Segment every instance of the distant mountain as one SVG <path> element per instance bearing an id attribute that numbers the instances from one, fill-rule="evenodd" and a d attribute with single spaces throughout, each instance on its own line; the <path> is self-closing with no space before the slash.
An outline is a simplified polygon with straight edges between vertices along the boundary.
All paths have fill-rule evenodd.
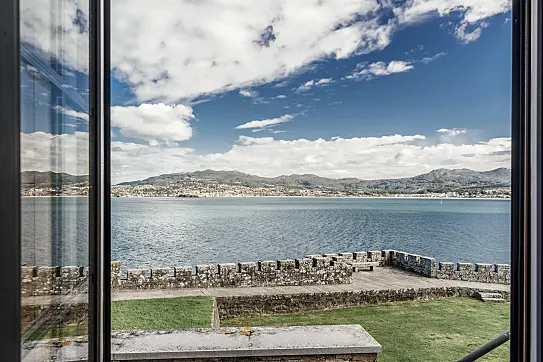
<path id="1" fill-rule="evenodd" d="M 38 188 L 55 188 L 63 186 L 88 186 L 88 176 L 86 175 L 76 176 L 65 173 L 46 172 L 30 171 L 25 171 L 21 173 L 21 185 L 23 189 Z"/>
<path id="2" fill-rule="evenodd" d="M 251 175 L 236 171 L 219 171 L 209 170 L 192 172 L 168 174 L 152 177 L 142 180 L 121 183 L 118 185 L 146 185 L 163 186 L 196 182 L 244 186 L 253 188 L 260 187 L 278 187 L 311 189 L 320 188 L 342 191 L 366 191 L 403 192 L 412 193 L 457 191 L 478 188 L 505 188 L 510 187 L 511 170 L 506 168 L 499 168 L 494 170 L 480 172 L 467 169 L 437 169 L 421 175 L 406 178 L 371 180 L 363 180 L 355 178 L 334 179 L 317 176 L 312 174 L 292 175 L 286 175 L 270 178 Z"/>

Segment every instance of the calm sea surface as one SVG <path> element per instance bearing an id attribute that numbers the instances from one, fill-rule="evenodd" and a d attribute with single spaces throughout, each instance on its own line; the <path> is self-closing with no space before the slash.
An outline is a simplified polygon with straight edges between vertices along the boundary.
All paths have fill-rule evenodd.
<path id="1" fill-rule="evenodd" d="M 143 267 L 169 267 L 207 263 L 266 260 L 301 257 L 307 254 L 382 249 L 396 249 L 435 257 L 439 261 L 509 263 L 510 234 L 510 202 L 506 200 L 474 200 L 438 199 L 270 198 L 227 198 L 205 199 L 153 198 L 117 198 L 112 200 L 112 258 L 122 261 L 123 269 Z M 87 249 L 86 240 L 88 214 L 86 197 L 58 197 L 54 198 L 23 198 L 23 262 L 32 265 L 85 265 Z"/>

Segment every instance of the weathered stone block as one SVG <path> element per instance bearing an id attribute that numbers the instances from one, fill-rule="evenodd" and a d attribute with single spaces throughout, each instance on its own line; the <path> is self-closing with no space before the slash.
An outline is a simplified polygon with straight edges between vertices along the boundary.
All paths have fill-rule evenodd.
<path id="1" fill-rule="evenodd" d="M 510 274 L 510 265 L 508 264 L 495 264 L 495 271 L 500 275 Z"/>
<path id="2" fill-rule="evenodd" d="M 430 277 L 435 277 L 437 272 L 436 267 L 436 259 L 432 258 L 421 256 L 419 260 L 420 261 L 421 273 L 422 275 Z"/>
<path id="3" fill-rule="evenodd" d="M 179 267 L 175 267 L 174 270 L 174 280 L 173 282 L 175 286 L 180 288 L 189 287 L 193 286 L 193 282 L 192 267 L 188 266 L 183 266 Z"/>
<path id="4" fill-rule="evenodd" d="M 282 272 L 292 272 L 295 268 L 295 260 L 279 260 L 277 261 L 278 265 L 278 270 L 280 270 Z"/>
<path id="5" fill-rule="evenodd" d="M 234 275 L 237 271 L 236 264 L 234 263 L 223 263 L 218 265 L 219 271 L 219 275 L 222 277 L 228 277 Z"/>
<path id="6" fill-rule="evenodd" d="M 492 270 L 492 264 L 476 263 L 475 266 L 475 272 L 478 273 L 490 273 Z"/>
<path id="7" fill-rule="evenodd" d="M 385 265 L 389 266 L 393 265 L 393 261 L 395 261 L 396 255 L 396 251 L 394 250 L 383 250 L 382 253 L 384 260 Z"/>
<path id="8" fill-rule="evenodd" d="M 455 265 L 453 262 L 440 262 L 439 265 L 439 271 L 443 273 L 450 274 L 454 273 L 454 269 Z"/>
<path id="9" fill-rule="evenodd" d="M 132 270 L 128 270 L 127 273 L 127 281 L 132 288 L 137 289 L 143 289 L 147 287 L 146 283 L 147 285 L 146 271 L 142 269 L 136 269 Z"/>
<path id="10" fill-rule="evenodd" d="M 53 266 L 38 266 L 36 271 L 35 286 L 36 284 L 35 295 L 41 295 L 58 294 L 59 290 L 58 291 L 56 279 L 59 275 L 60 268 Z"/>
<path id="11" fill-rule="evenodd" d="M 339 256 L 341 256 L 346 260 L 353 260 L 354 255 L 352 254 L 354 253 L 339 253 Z"/>
<path id="12" fill-rule="evenodd" d="M 358 261 L 359 262 L 364 262 L 368 261 L 368 253 L 366 252 L 356 252 L 354 253 L 353 254 L 354 260 Z"/>
<path id="13" fill-rule="evenodd" d="M 334 256 L 333 258 L 332 256 L 332 261 L 341 262 L 346 262 L 347 260 L 342 256 Z"/>
<path id="14" fill-rule="evenodd" d="M 22 266 L 21 269 L 21 296 L 28 296 L 35 295 L 35 288 L 34 277 L 36 273 L 37 269 L 36 267 L 32 267 Z"/>
<path id="15" fill-rule="evenodd" d="M 169 288 L 170 284 L 169 268 L 154 268 L 152 269 L 151 270 L 151 276 L 149 280 L 148 280 L 150 288 L 161 289 Z"/>
<path id="16" fill-rule="evenodd" d="M 196 266 L 196 275 L 205 275 L 214 274 L 215 272 L 215 265 L 211 264 L 201 264 Z"/>
<path id="17" fill-rule="evenodd" d="M 467 273 L 471 273 L 472 271 L 472 264 L 470 263 L 462 263 L 458 262 L 457 265 L 458 271 L 460 272 Z"/>
<path id="18" fill-rule="evenodd" d="M 275 261 L 259 261 L 258 264 L 258 270 L 263 273 L 275 273 L 275 272 L 277 269 L 277 262 Z"/>
<path id="19" fill-rule="evenodd" d="M 82 267 L 76 266 L 65 266 L 60 268 L 60 274 L 57 278 L 57 287 L 59 293 L 64 294 L 72 292 L 81 285 L 85 281 L 82 277 Z"/>
<path id="20" fill-rule="evenodd" d="M 240 273 L 245 274 L 254 275 L 256 272 L 256 263 L 254 262 L 241 262 L 240 261 L 239 266 Z"/>
<path id="21" fill-rule="evenodd" d="M 313 265 L 313 259 L 307 258 L 304 258 L 300 259 L 296 259 L 295 262 L 296 263 L 295 267 L 301 271 L 304 272 L 306 272 L 312 269 Z"/>
<path id="22" fill-rule="evenodd" d="M 383 260 L 381 251 L 379 250 L 374 250 L 372 251 L 368 251 L 368 257 L 371 261 L 376 262 L 380 262 Z"/>
<path id="23" fill-rule="evenodd" d="M 313 258 L 313 267 L 320 270 L 325 269 L 328 265 L 329 267 L 329 261 L 327 258 L 323 257 L 317 257 Z"/>
<path id="24" fill-rule="evenodd" d="M 111 261 L 110 266 L 110 278 L 111 286 L 112 290 L 117 290 L 120 288 L 121 284 L 121 262 L 119 261 Z"/>
<path id="25" fill-rule="evenodd" d="M 174 274 L 175 278 L 184 278 L 191 277 L 192 275 L 192 267 L 190 266 L 183 266 L 179 267 L 175 267 L 174 270 Z"/>

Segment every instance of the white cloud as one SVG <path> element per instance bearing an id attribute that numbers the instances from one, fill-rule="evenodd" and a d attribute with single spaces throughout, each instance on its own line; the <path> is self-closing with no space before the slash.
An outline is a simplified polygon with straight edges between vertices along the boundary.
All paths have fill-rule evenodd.
<path id="1" fill-rule="evenodd" d="M 309 91 L 311 88 L 316 87 L 325 86 L 333 82 L 332 78 L 321 78 L 323 79 L 316 80 L 312 80 L 308 81 L 296 88 L 296 92 L 302 93 L 303 92 Z"/>
<path id="2" fill-rule="evenodd" d="M 253 90 L 240 90 L 239 93 L 241 96 L 254 98 L 257 97 L 258 97 L 259 93 L 257 91 Z"/>
<path id="3" fill-rule="evenodd" d="M 342 59 L 383 49 L 390 43 L 393 33 L 399 29 L 432 17 L 456 14 L 459 20 L 454 24 L 456 37 L 467 43 L 479 37 L 489 18 L 510 9 L 510 0 L 412 0 L 400 3 L 392 1 L 360 0 L 316 1 L 269 0 L 255 1 L 202 1 L 162 0 L 159 4 L 145 0 L 117 0 L 112 3 L 112 65 L 116 77 L 128 83 L 139 101 L 165 101 L 170 102 L 277 81 L 312 68 L 315 62 L 332 58 Z M 88 2 L 81 0 L 67 0 L 62 12 L 52 10 L 48 3 L 40 0 L 21 0 L 21 38 L 55 57 L 69 67 L 84 71 L 88 70 Z M 62 37 L 62 44 L 51 42 L 51 32 Z M 393 17 L 383 23 L 381 16 L 386 13 Z"/>
<path id="4" fill-rule="evenodd" d="M 445 52 L 441 52 L 436 54 L 433 56 L 429 57 L 425 57 L 420 61 L 423 62 L 425 64 L 427 64 L 444 56 L 448 54 Z"/>
<path id="5" fill-rule="evenodd" d="M 442 128 L 435 131 L 438 133 L 440 133 L 445 134 L 449 136 L 455 136 L 468 133 L 467 132 L 467 129 L 461 129 L 457 128 L 451 129 Z"/>
<path id="6" fill-rule="evenodd" d="M 346 76 L 345 79 L 364 80 L 369 80 L 373 79 L 377 77 L 390 75 L 395 73 L 399 73 L 406 72 L 414 68 L 411 62 L 404 61 L 400 61 L 394 60 L 387 63 L 381 61 L 368 64 L 369 63 L 359 63 L 354 71 Z"/>
<path id="7" fill-rule="evenodd" d="M 285 99 L 288 97 L 285 95 L 280 94 L 282 95 L 277 95 L 277 96 L 273 98 L 277 99 Z"/>
<path id="8" fill-rule="evenodd" d="M 88 0 L 71 0 L 62 2 L 62 10 L 52 5 L 50 1 L 36 0 L 20 0 L 20 20 L 21 28 L 20 33 L 22 41 L 33 45 L 67 66 L 85 72 L 89 69 L 89 56 L 88 49 L 89 45 L 88 10 Z M 62 41 L 52 41 L 61 37 Z"/>
<path id="9" fill-rule="evenodd" d="M 244 124 L 235 127 L 235 129 L 257 129 L 266 128 L 282 123 L 290 121 L 293 117 L 293 115 L 291 115 L 287 114 L 277 118 L 260 120 L 254 120 Z"/>
<path id="10" fill-rule="evenodd" d="M 461 14 L 461 20 L 455 27 L 455 34 L 458 39 L 465 42 L 470 42 L 478 39 L 482 31 L 488 24 L 486 20 L 491 17 L 498 14 L 504 13 L 510 10 L 511 6 L 510 0 L 413 0 L 394 10 L 399 20 L 399 24 L 410 24 L 422 21 L 432 15 L 437 15 L 441 17 L 456 13 Z M 467 31 L 468 26 L 474 30 Z"/>
<path id="11" fill-rule="evenodd" d="M 120 132 L 123 136 L 146 140 L 150 142 L 167 141 L 182 141 L 190 139 L 192 135 L 192 130 L 189 121 L 194 118 L 192 108 L 182 105 L 148 104 L 145 103 L 138 106 L 117 106 L 111 107 L 111 118 L 112 126 L 119 128 Z"/>
<path id="12" fill-rule="evenodd" d="M 77 111 L 65 108 L 59 105 L 53 107 L 53 109 L 57 111 L 57 112 L 71 117 L 83 120 L 88 122 L 89 120 L 89 115 L 86 113 L 81 112 L 77 112 Z"/>
<path id="13" fill-rule="evenodd" d="M 21 167 L 22 171 L 30 170 L 43 171 L 66 172 L 76 175 L 89 174 L 89 140 L 88 133 L 84 132 L 76 132 L 73 134 L 66 134 L 54 135 L 42 132 L 29 133 L 31 134 L 21 133 Z"/>
<path id="14" fill-rule="evenodd" d="M 459 144 L 444 142 L 433 142 L 422 135 L 392 135 L 379 137 L 315 139 L 278 140 L 271 137 L 252 137 L 240 136 L 237 144 L 225 153 L 197 154 L 193 149 L 164 144 L 151 145 L 122 142 L 112 142 L 112 175 L 114 183 L 145 178 L 156 174 L 212 169 L 235 170 L 270 177 L 285 174 L 311 173 L 327 177 L 354 177 L 366 179 L 408 177 L 439 168 L 468 168 L 481 171 L 510 166 L 511 138 L 494 138 L 490 140 Z M 76 174 L 88 174 L 88 134 L 79 132 L 71 135 L 52 135 L 39 132 L 21 135 L 22 147 L 21 161 L 23 170 L 55 171 Z"/>

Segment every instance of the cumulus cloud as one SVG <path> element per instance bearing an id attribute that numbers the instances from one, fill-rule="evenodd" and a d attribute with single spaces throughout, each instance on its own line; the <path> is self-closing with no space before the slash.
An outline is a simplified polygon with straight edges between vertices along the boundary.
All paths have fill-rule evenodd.
<path id="1" fill-rule="evenodd" d="M 300 93 L 303 92 L 309 91 L 311 88 L 316 87 L 324 86 L 329 84 L 333 82 L 332 78 L 321 78 L 323 79 L 315 80 L 310 80 L 296 88 L 296 91 Z"/>
<path id="2" fill-rule="evenodd" d="M 346 79 L 361 80 L 370 80 L 378 77 L 390 75 L 396 73 L 401 73 L 406 72 L 414 68 L 411 62 L 394 60 L 387 63 L 381 61 L 372 63 L 359 63 L 353 72 L 349 74 L 345 77 Z"/>
<path id="3" fill-rule="evenodd" d="M 22 171 L 31 170 L 42 171 L 67 172 L 76 175 L 89 174 L 89 140 L 88 133 L 84 132 L 76 132 L 72 134 L 66 134 L 54 135 L 43 132 L 37 132 L 33 133 L 21 133 L 21 167 Z"/>
<path id="4" fill-rule="evenodd" d="M 192 138 L 192 129 L 189 122 L 194 117 L 192 108 L 183 105 L 147 104 L 145 103 L 138 106 L 117 106 L 111 107 L 111 122 L 113 127 L 118 127 L 122 136 L 146 140 L 150 142 L 169 141 L 183 141 Z"/>
<path id="5" fill-rule="evenodd" d="M 455 136 L 467 133 L 467 129 L 462 129 L 458 128 L 450 129 L 443 128 L 436 130 L 436 132 L 450 136 Z"/>
<path id="6" fill-rule="evenodd" d="M 511 138 L 495 138 L 484 141 L 459 144 L 444 142 L 432 142 L 423 135 L 390 135 L 381 137 L 368 137 L 346 138 L 281 140 L 270 137 L 254 137 L 240 136 L 238 141 L 229 151 L 222 153 L 198 154 L 192 149 L 169 144 L 150 145 L 125 142 L 112 142 L 113 183 L 145 178 L 156 174 L 213 169 L 236 170 L 253 174 L 271 177 L 286 174 L 299 173 L 311 173 L 327 177 L 354 177 L 366 179 L 408 177 L 439 168 L 468 168 L 481 171 L 510 166 Z M 52 135 L 39 132 L 30 134 L 22 134 L 22 151 L 21 158 L 23 170 L 50 170 L 81 174 L 88 173 L 88 135 L 81 132 L 69 135 Z"/>
<path id="7" fill-rule="evenodd" d="M 259 120 L 254 120 L 236 127 L 233 129 L 259 129 L 268 128 L 272 126 L 274 126 L 278 124 L 290 121 L 294 116 L 289 114 L 288 114 L 281 117 L 269 119 Z"/>
<path id="8" fill-rule="evenodd" d="M 310 69 L 318 61 L 326 59 L 342 59 L 383 49 L 389 44 L 395 31 L 431 17 L 442 17 L 455 14 L 454 34 L 461 40 L 467 42 L 477 39 L 492 16 L 510 11 L 510 0 L 443 0 L 377 1 L 373 0 L 303 1 L 275 0 L 228 2 L 217 0 L 202 1 L 162 0 L 159 4 L 143 0 L 118 0 L 111 3 L 112 16 L 116 21 L 112 23 L 112 65 L 115 76 L 129 85 L 140 102 L 159 101 L 173 102 L 269 82 L 279 82 L 289 76 Z M 23 40 L 48 53 L 68 67 L 84 71 L 88 70 L 88 2 L 81 0 L 66 1 L 62 12 L 54 11 L 47 2 L 36 0 L 21 0 L 21 36 Z M 51 32 L 63 38 L 62 44 L 51 43 Z"/>
<path id="9" fill-rule="evenodd" d="M 89 116 L 87 113 L 79 112 L 69 109 L 63 107 L 59 105 L 53 107 L 53 109 L 57 111 L 59 113 L 74 118 L 83 120 L 88 122 L 89 118 Z"/>
<path id="10" fill-rule="evenodd" d="M 277 96 L 273 98 L 277 99 L 285 99 L 288 97 L 285 95 L 280 94 L 282 95 L 277 95 Z"/>
<path id="11" fill-rule="evenodd" d="M 240 90 L 239 93 L 241 96 L 254 98 L 257 97 L 258 97 L 259 93 L 257 91 L 253 90 Z"/>
<path id="12" fill-rule="evenodd" d="M 61 11 L 49 1 L 35 0 L 20 0 L 20 7 L 20 35 L 23 43 L 29 44 L 53 57 L 64 65 L 84 72 L 88 72 L 89 62 L 89 56 L 88 49 L 89 45 L 88 8 L 89 1 L 83 0 L 75 0 L 63 1 Z M 62 38 L 61 43 L 51 40 Z"/>

